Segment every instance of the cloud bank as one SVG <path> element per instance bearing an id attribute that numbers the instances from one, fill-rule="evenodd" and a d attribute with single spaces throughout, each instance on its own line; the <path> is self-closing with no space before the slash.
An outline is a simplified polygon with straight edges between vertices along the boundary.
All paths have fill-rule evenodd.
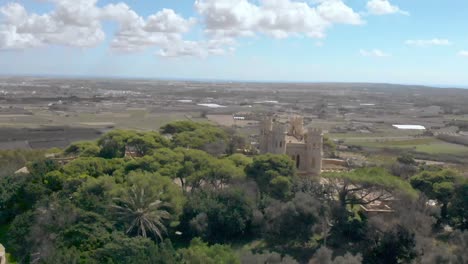
<path id="1" fill-rule="evenodd" d="M 197 56 L 201 57 L 224 54 L 234 51 L 239 38 L 253 37 L 261 35 L 279 39 L 294 37 L 301 37 L 317 39 L 325 38 L 328 30 L 337 24 L 352 25 L 361 25 L 365 23 L 361 15 L 341 0 L 319 0 L 309 1 L 279 0 L 194 0 L 195 17 L 185 18 L 171 9 L 163 9 L 146 17 L 140 15 L 123 2 L 109 4 L 102 6 L 97 4 L 98 0 L 42 0 L 53 4 L 53 11 L 41 14 L 30 12 L 21 4 L 14 2 L 0 6 L 0 50 L 21 49 L 57 45 L 84 48 L 96 47 L 109 38 L 111 50 L 123 52 L 135 52 L 152 48 L 158 48 L 157 55 L 164 57 Z M 366 7 L 370 13 L 378 15 L 405 12 L 385 0 L 369 0 Z M 103 22 L 110 22 L 117 25 L 117 31 L 107 34 L 103 28 Z M 187 37 L 191 31 L 201 29 L 204 33 L 204 37 L 194 40 Z M 374 50 L 367 54 L 379 56 Z"/>
<path id="2" fill-rule="evenodd" d="M 369 13 L 373 15 L 379 15 L 398 14 L 409 15 L 409 12 L 401 10 L 398 6 L 394 5 L 393 5 L 387 0 L 372 0 L 368 1 L 366 6 Z"/>

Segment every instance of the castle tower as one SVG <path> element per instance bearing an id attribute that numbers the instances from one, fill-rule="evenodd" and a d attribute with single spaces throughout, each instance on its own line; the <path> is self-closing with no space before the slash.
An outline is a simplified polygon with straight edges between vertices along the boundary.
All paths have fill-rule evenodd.
<path id="1" fill-rule="evenodd" d="M 307 168 L 307 172 L 314 175 L 319 175 L 321 171 L 322 167 L 323 147 L 323 133 L 321 129 L 317 128 L 308 128 L 308 131 L 306 141 L 307 158 L 309 162 L 308 161 Z"/>
<path id="2" fill-rule="evenodd" d="M 270 148 L 269 152 L 275 154 L 285 154 L 286 150 L 286 134 L 287 136 L 286 128 L 284 124 L 275 123 L 274 125 L 273 123 L 272 133 L 272 137 L 270 143 Z"/>
<path id="3" fill-rule="evenodd" d="M 259 149 L 261 153 L 265 153 L 269 152 L 269 147 L 272 136 L 272 131 L 273 121 L 272 117 L 268 117 L 261 121 L 260 127 L 261 126 L 260 130 Z"/>
<path id="4" fill-rule="evenodd" d="M 276 122 L 273 118 L 269 117 L 263 120 L 260 125 L 260 131 L 259 148 L 261 153 L 284 154 L 290 157 L 296 165 L 299 174 L 307 176 L 318 175 L 321 173 L 322 165 L 322 160 L 323 134 L 321 129 L 313 128 L 309 128 L 305 132 L 303 125 L 303 118 L 299 116 L 295 116 L 290 119 L 288 124 Z"/>
<path id="5" fill-rule="evenodd" d="M 293 136 L 299 139 L 302 139 L 304 135 L 303 121 L 303 117 L 301 116 L 295 116 L 291 117 L 289 122 L 290 124 L 288 132 L 288 136 L 289 135 Z"/>

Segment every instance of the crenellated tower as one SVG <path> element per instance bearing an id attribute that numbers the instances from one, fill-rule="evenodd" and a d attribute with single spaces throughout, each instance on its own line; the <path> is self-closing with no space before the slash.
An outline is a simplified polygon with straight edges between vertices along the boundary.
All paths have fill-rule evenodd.
<path id="1" fill-rule="evenodd" d="M 299 116 L 294 116 L 289 119 L 289 123 L 287 124 L 277 122 L 274 118 L 270 117 L 265 118 L 261 123 L 260 128 L 260 133 L 259 148 L 261 153 L 286 154 L 294 161 L 298 170 L 299 174 L 306 175 L 319 175 L 322 168 L 322 163 L 323 133 L 321 129 L 315 128 L 309 128 L 305 131 L 303 123 L 303 117 Z"/>
<path id="2" fill-rule="evenodd" d="M 305 140 L 306 146 L 307 159 L 309 162 L 307 168 L 307 172 L 315 175 L 319 175 L 321 171 L 322 167 L 323 149 L 323 131 L 319 128 L 308 128 L 307 136 Z"/>

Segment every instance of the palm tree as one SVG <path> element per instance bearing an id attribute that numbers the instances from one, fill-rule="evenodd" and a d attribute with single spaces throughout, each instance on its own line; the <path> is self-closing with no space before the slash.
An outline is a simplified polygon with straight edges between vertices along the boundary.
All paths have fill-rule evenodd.
<path id="1" fill-rule="evenodd" d="M 167 232 L 164 222 L 170 219 L 171 215 L 164 208 L 169 207 L 169 204 L 161 201 L 154 195 L 148 194 L 143 187 L 135 188 L 136 187 L 130 189 L 129 195 L 125 198 L 114 198 L 115 203 L 112 207 L 123 222 L 131 223 L 126 231 L 127 234 L 135 233 L 140 236 L 146 237 L 150 234 L 153 234 L 162 240 L 162 232 Z"/>

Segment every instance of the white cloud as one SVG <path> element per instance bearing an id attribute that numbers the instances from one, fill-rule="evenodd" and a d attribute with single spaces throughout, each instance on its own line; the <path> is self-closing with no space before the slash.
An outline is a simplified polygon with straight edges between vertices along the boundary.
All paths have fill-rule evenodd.
<path id="1" fill-rule="evenodd" d="M 464 57 L 468 57 L 468 50 L 461 50 L 458 54 L 459 56 Z"/>
<path id="2" fill-rule="evenodd" d="M 147 22 L 146 20 L 145 30 L 149 32 L 156 32 L 179 33 L 184 33 L 189 31 L 191 27 L 195 24 L 195 19 L 191 18 L 187 20 L 182 17 L 174 12 L 173 10 L 169 9 L 164 9 L 159 12 L 148 17 Z"/>
<path id="3" fill-rule="evenodd" d="M 106 37 L 101 24 L 106 21 L 118 24 L 117 31 L 110 37 L 111 49 L 130 52 L 155 47 L 160 49 L 158 54 L 165 57 L 184 56 L 208 56 L 232 52 L 236 46 L 236 38 L 263 34 L 276 38 L 285 38 L 293 36 L 301 36 L 313 38 L 323 38 L 329 28 L 336 24 L 360 25 L 364 23 L 362 17 L 341 0 L 296 1 L 292 0 L 196 0 L 194 6 L 201 18 L 200 24 L 207 33 L 206 39 L 191 41 L 184 38 L 197 22 L 194 18 L 185 18 L 170 9 L 163 9 L 147 17 L 141 16 L 124 3 L 97 5 L 97 0 L 41 0 L 52 3 L 53 7 L 51 11 L 41 14 L 29 12 L 20 3 L 11 3 L 0 6 L 0 49 L 21 49 L 51 45 L 60 45 L 84 48 L 93 47 L 103 43 Z"/>
<path id="4" fill-rule="evenodd" d="M 367 57 L 390 57 L 391 55 L 382 51 L 378 49 L 374 49 L 370 50 L 361 49 L 359 52 L 362 56 Z"/>
<path id="5" fill-rule="evenodd" d="M 406 46 L 407 45 L 414 46 L 449 46 L 453 44 L 449 41 L 450 40 L 444 39 L 432 38 L 434 39 L 421 40 L 423 39 L 417 40 L 409 40 L 405 41 Z"/>
<path id="6" fill-rule="evenodd" d="M 368 1 L 366 6 L 369 13 L 375 15 L 380 15 L 393 14 L 397 13 L 405 15 L 409 15 L 409 12 L 401 10 L 398 6 L 394 5 L 393 5 L 387 0 L 372 0 Z"/>
<path id="7" fill-rule="evenodd" d="M 0 49 L 18 49 L 39 46 L 49 44 L 55 44 L 82 47 L 87 47 L 95 45 L 105 39 L 99 20 L 95 16 L 95 11 L 92 1 L 78 1 L 74 2 L 60 1 L 56 2 L 57 7 L 54 11 L 41 15 L 28 13 L 23 6 L 17 3 L 10 3 L 0 7 L 0 13 L 3 17 L 2 24 L 0 24 Z"/>
<path id="8" fill-rule="evenodd" d="M 355 25 L 362 24 L 363 21 L 360 16 L 340 0 L 334 0 L 322 1 L 315 6 L 311 6 L 305 2 L 300 2 L 288 0 L 260 0 L 258 4 L 245 0 L 232 1 L 228 0 L 195 0 L 195 8 L 202 17 L 206 28 L 206 32 L 213 36 L 228 36 L 232 37 L 245 36 L 252 36 L 258 33 L 262 33 L 277 38 L 284 38 L 292 36 L 302 35 L 313 38 L 321 38 L 325 36 L 326 30 L 334 24 L 350 24 Z"/>
<path id="9" fill-rule="evenodd" d="M 207 41 L 183 41 L 175 43 L 160 50 L 156 55 L 163 57 L 180 57 L 187 56 L 206 57 L 210 55 L 223 55 L 234 51 L 233 43 L 229 43 L 227 48 L 225 48 L 225 45 L 217 40 L 211 40 Z"/>
<path id="10" fill-rule="evenodd" d="M 27 12 L 23 6 L 17 3 L 10 3 L 0 7 L 1 20 L 0 29 L 0 49 L 21 49 L 49 45 L 60 45 L 80 47 L 93 47 L 103 42 L 106 36 L 102 29 L 102 20 L 116 22 L 119 27 L 111 42 L 111 48 L 118 50 L 131 51 L 140 50 L 152 46 L 158 46 L 163 49 L 175 42 L 182 42 L 182 34 L 189 31 L 195 22 L 193 18 L 185 19 L 170 9 L 164 9 L 150 16 L 145 20 L 124 3 L 111 4 L 101 7 L 96 6 L 96 0 L 51 0 L 56 7 L 50 12 L 40 15 Z"/>

